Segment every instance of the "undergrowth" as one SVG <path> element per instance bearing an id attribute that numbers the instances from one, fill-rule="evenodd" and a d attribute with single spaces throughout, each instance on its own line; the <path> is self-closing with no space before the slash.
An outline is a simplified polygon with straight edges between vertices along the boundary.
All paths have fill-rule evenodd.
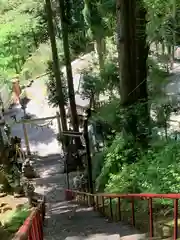
<path id="1" fill-rule="evenodd" d="M 153 140 L 147 152 L 144 152 L 135 145 L 132 139 L 125 139 L 121 134 L 117 134 L 111 145 L 102 152 L 95 155 L 92 160 L 93 164 L 93 177 L 96 178 L 96 190 L 99 192 L 122 194 L 121 193 L 129 194 L 128 193 L 180 193 L 180 142 L 172 139 L 164 140 L 156 137 L 156 140 Z M 157 199 L 159 198 L 153 200 L 153 212 L 154 230 L 155 236 L 162 238 L 173 236 L 173 199 Z M 143 232 L 149 232 L 149 215 L 148 200 L 137 198 L 134 202 L 136 228 L 137 228 Z M 121 221 L 132 223 L 132 210 L 131 199 L 121 199 Z M 116 198 L 111 201 L 112 207 L 113 217 L 116 221 L 118 218 L 118 199 Z M 110 202 L 108 198 L 105 201 L 107 215 L 110 216 Z"/>
<path id="2" fill-rule="evenodd" d="M 3 226 L 7 232 L 8 231 L 10 233 L 16 233 L 20 227 L 21 226 L 22 226 L 24 222 L 29 215 L 30 214 L 30 210 L 29 210 L 28 206 L 24 205 L 26 206 L 24 206 L 20 209 L 16 209 L 16 210 L 10 212 L 6 219 L 4 219 L 4 223 Z"/>
<path id="3" fill-rule="evenodd" d="M 125 140 L 120 133 L 118 134 L 110 146 L 102 153 L 97 155 L 96 165 L 93 159 L 94 173 L 97 176 L 96 181 L 96 187 L 98 191 L 112 193 L 176 193 L 180 192 L 180 142 L 173 140 L 164 141 L 160 139 L 153 143 L 146 153 L 137 148 L 133 142 L 129 139 Z M 170 204 L 170 201 L 166 200 L 155 200 L 165 204 Z M 99 167 L 98 167 L 97 161 L 99 162 Z"/>

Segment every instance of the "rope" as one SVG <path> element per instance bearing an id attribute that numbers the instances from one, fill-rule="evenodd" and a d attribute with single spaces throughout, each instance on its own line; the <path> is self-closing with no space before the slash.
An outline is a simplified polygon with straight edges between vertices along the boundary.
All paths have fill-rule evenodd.
<path id="1" fill-rule="evenodd" d="M 51 120 L 42 124 L 32 123 L 27 123 L 30 124 L 32 127 L 32 125 L 38 127 L 42 128 L 46 126 L 48 127 L 48 125 L 52 125 L 53 124 L 53 120 Z M 14 121 L 11 123 L 9 123 L 9 126 L 12 127 L 16 121 L 16 118 L 15 121 Z"/>
<path id="2" fill-rule="evenodd" d="M 31 123 L 31 125 L 34 125 L 38 127 L 42 127 L 40 128 L 47 126 L 51 124 L 52 126 L 52 122 L 53 120 L 48 121 L 50 122 L 45 123 L 40 125 L 40 124 Z"/>

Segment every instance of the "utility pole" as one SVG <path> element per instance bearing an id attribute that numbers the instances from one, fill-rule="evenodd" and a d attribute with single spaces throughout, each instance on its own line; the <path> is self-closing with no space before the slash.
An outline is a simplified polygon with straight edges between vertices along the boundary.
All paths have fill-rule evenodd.
<path id="1" fill-rule="evenodd" d="M 57 50 L 55 34 L 53 20 L 53 15 L 51 3 L 51 0 L 45 0 L 46 5 L 46 9 L 48 26 L 48 31 L 50 39 L 51 45 L 52 54 L 53 64 L 53 68 L 54 74 L 56 81 L 56 86 L 57 92 L 60 98 L 59 104 L 60 114 L 62 126 L 63 131 L 67 131 L 66 113 L 65 111 L 64 102 L 64 97 L 62 89 L 62 84 L 60 70 L 58 54 Z"/>

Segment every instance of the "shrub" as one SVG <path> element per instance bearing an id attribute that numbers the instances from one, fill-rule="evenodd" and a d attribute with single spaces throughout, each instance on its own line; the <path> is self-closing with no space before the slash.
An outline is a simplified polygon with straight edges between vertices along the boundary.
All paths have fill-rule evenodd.
<path id="1" fill-rule="evenodd" d="M 179 183 L 180 179 L 180 142 L 172 140 L 167 142 L 163 147 L 157 144 L 158 148 L 154 145 L 146 154 L 140 154 L 136 155 L 136 161 L 130 164 L 127 160 L 127 152 L 131 152 L 131 157 L 134 150 L 130 149 L 126 152 L 122 154 L 118 154 L 119 150 L 123 149 L 124 142 L 120 139 L 116 139 L 116 147 L 113 148 L 114 142 L 110 148 L 113 150 L 110 154 L 106 154 L 104 166 L 99 177 L 98 176 L 99 185 L 105 185 L 104 191 L 114 193 L 145 193 L 149 192 L 154 193 L 176 193 L 180 192 L 180 187 Z M 115 165 L 117 169 L 115 169 Z"/>
<path id="2" fill-rule="evenodd" d="M 61 100 L 61 98 L 58 91 L 57 90 L 56 81 L 53 70 L 53 63 L 54 62 L 50 61 L 47 63 L 48 69 L 47 67 L 48 76 L 48 80 L 46 82 L 48 97 L 49 104 L 53 106 L 54 107 L 58 107 Z M 64 97 L 64 101 L 66 105 L 68 101 L 68 95 L 67 86 L 66 82 L 67 82 L 64 76 L 63 72 L 60 71 L 60 74 L 62 86 L 62 90 Z"/>
<path id="3" fill-rule="evenodd" d="M 120 130 L 121 126 L 120 112 L 120 108 L 119 99 L 114 97 L 113 99 L 102 106 L 98 109 L 98 113 L 94 116 L 94 118 L 98 118 L 103 121 L 110 125 L 113 129 L 117 131 Z"/>
<path id="4" fill-rule="evenodd" d="M 39 48 L 33 53 L 31 57 L 27 59 L 20 74 L 20 78 L 21 82 L 31 78 L 34 78 L 46 72 L 48 67 L 48 61 L 52 61 L 52 57 L 51 46 L 49 42 L 45 43 L 40 44 Z M 62 42 L 61 40 L 57 40 L 57 47 L 59 55 L 59 60 L 62 61 L 63 57 L 63 47 Z"/>
<path id="5" fill-rule="evenodd" d="M 15 233 L 24 222 L 29 215 L 30 214 L 30 210 L 29 210 L 28 206 L 25 206 L 21 209 L 17 209 L 11 212 L 10 213 L 7 217 L 7 219 L 5 219 L 4 223 L 4 227 L 8 232 Z"/>
<path id="6" fill-rule="evenodd" d="M 92 169 L 93 177 L 93 181 L 95 181 L 98 176 L 101 172 L 102 166 L 103 168 L 104 158 L 104 154 L 103 152 L 99 152 L 95 154 L 92 158 Z"/>
<path id="7" fill-rule="evenodd" d="M 121 134 L 118 134 L 110 146 L 105 150 L 104 159 L 104 163 L 101 172 L 96 181 L 97 187 L 97 189 L 102 190 L 106 187 L 112 174 L 118 174 L 120 170 L 122 170 L 123 165 L 126 164 L 130 164 L 136 162 L 139 156 L 138 155 L 139 153 L 134 144 L 133 140 L 130 138 L 127 139 L 123 138 Z"/>

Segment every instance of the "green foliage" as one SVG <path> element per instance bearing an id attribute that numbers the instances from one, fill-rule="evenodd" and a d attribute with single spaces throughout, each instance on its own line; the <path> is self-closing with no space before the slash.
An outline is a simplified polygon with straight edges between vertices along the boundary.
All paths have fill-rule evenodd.
<path id="1" fill-rule="evenodd" d="M 21 208 L 22 209 L 17 209 L 11 212 L 10 213 L 7 217 L 8 218 L 4 219 L 4 226 L 7 231 L 13 233 L 15 233 L 24 222 L 28 216 L 29 216 L 30 212 L 27 206 L 26 205 Z"/>
<path id="2" fill-rule="evenodd" d="M 20 74 L 20 80 L 22 81 L 26 80 L 30 78 L 34 78 L 46 72 L 48 67 L 48 62 L 52 60 L 52 56 L 50 43 L 49 42 L 45 42 L 45 43 L 40 44 L 38 48 L 36 50 L 32 55 L 32 56 L 27 59 Z M 64 61 L 63 60 L 63 49 L 62 42 L 61 40 L 57 40 L 57 44 L 58 54 L 60 62 Z"/>
<path id="3" fill-rule="evenodd" d="M 49 61 L 48 64 L 48 68 L 47 70 L 49 77 L 46 83 L 47 87 L 48 95 L 49 104 L 53 106 L 54 107 L 58 107 L 61 99 L 59 96 L 57 87 L 56 86 L 56 82 L 53 71 L 53 65 L 52 61 Z M 65 103 L 67 104 L 68 100 L 68 95 L 66 81 L 62 72 L 61 73 L 62 89 L 63 91 Z"/>
<path id="4" fill-rule="evenodd" d="M 51 60 L 51 51 L 50 44 L 45 42 L 48 40 L 46 21 L 46 14 L 44 10 L 44 1 L 32 0 L 28 0 L 24 2 L 21 0 L 16 1 L 8 0 L 7 1 L 1 0 L 0 19 L 0 65 L 1 69 L 11 75 L 15 73 L 20 73 L 20 80 L 24 81 L 24 80 L 35 77 L 45 72 L 47 68 L 47 61 Z M 67 6 L 67 13 L 70 17 L 69 24 L 69 40 L 72 55 L 72 59 L 80 53 L 85 51 L 88 44 L 88 40 L 85 35 L 86 29 L 82 12 L 84 6 L 82 1 L 71 1 L 71 7 Z M 53 2 L 53 9 L 54 13 L 56 34 L 60 37 L 60 30 L 58 26 L 59 18 L 57 12 L 58 7 L 57 2 Z M 59 55 L 61 61 L 64 58 L 61 40 L 57 41 Z"/>
<path id="5" fill-rule="evenodd" d="M 159 66 L 157 62 L 155 61 L 150 57 L 149 56 L 148 63 L 149 67 L 148 84 L 149 95 L 150 99 L 154 99 L 152 100 L 159 98 L 157 99 L 164 97 L 165 94 L 164 91 L 163 91 L 168 83 L 168 78 L 169 74 L 160 66 Z"/>
<path id="6" fill-rule="evenodd" d="M 93 176 L 93 180 L 94 182 L 100 173 L 104 163 L 104 152 L 99 152 L 95 154 L 92 158 L 92 170 Z"/>
<path id="7" fill-rule="evenodd" d="M 114 130 L 119 131 L 121 130 L 121 125 L 120 110 L 120 106 L 119 99 L 117 98 L 113 98 L 113 99 L 105 104 L 99 108 L 97 114 L 96 112 L 95 119 L 96 117 L 98 118 L 105 122 L 107 122 Z"/>
<path id="8" fill-rule="evenodd" d="M 119 76 L 117 63 L 116 65 L 113 60 L 109 60 L 107 59 L 106 63 L 105 61 L 105 66 L 101 74 L 101 76 L 103 83 L 102 83 L 105 89 L 110 92 L 111 96 L 112 96 L 114 90 L 119 91 L 119 84 L 120 86 L 119 80 Z"/>
<path id="9" fill-rule="evenodd" d="M 150 42 L 156 41 L 161 42 L 164 40 L 168 45 L 173 43 L 173 33 L 175 30 L 176 36 L 176 41 L 179 41 L 178 33 L 179 25 L 180 27 L 180 22 L 179 15 L 180 5 L 178 1 L 176 1 L 176 16 L 174 20 L 173 13 L 173 1 L 163 0 L 164 1 L 159 0 L 153 1 L 155 0 L 146 0 L 144 1 L 147 7 L 148 11 L 148 15 L 149 21 L 147 31 L 148 29 L 148 34 Z"/>
<path id="10" fill-rule="evenodd" d="M 113 61 L 113 59 L 109 58 L 111 59 L 106 59 L 104 67 L 101 72 L 101 76 L 99 73 L 96 68 L 96 64 L 91 68 L 82 72 L 83 77 L 82 88 L 82 94 L 84 98 L 89 98 L 89 99 L 94 95 L 104 94 L 107 93 L 113 98 L 115 93 L 119 92 L 119 79 L 118 66 Z"/>
<path id="11" fill-rule="evenodd" d="M 117 175 L 122 168 L 124 164 L 130 164 L 136 162 L 136 161 L 138 157 L 138 149 L 135 147 L 134 142 L 131 138 L 126 139 L 121 136 L 122 135 L 117 135 L 115 139 L 112 143 L 106 150 L 104 156 L 104 164 L 102 168 L 101 172 L 97 179 L 97 188 L 99 189 L 103 189 L 106 185 L 111 177 L 111 173 Z"/>
<path id="12" fill-rule="evenodd" d="M 78 54 L 86 51 L 89 40 L 86 36 L 86 34 L 87 28 L 85 24 L 83 15 L 82 11 L 84 7 L 83 1 L 79 0 L 72 0 L 71 2 L 69 1 L 65 1 L 66 7 L 66 15 L 68 20 L 69 34 L 69 40 L 70 48 L 72 52 L 73 55 L 77 55 Z"/>
<path id="13" fill-rule="evenodd" d="M 93 95 L 98 94 L 102 91 L 103 85 L 101 83 L 100 77 L 96 72 L 92 72 L 93 70 L 94 69 L 90 69 L 87 71 L 83 71 L 82 73 L 83 77 L 82 88 L 82 96 L 85 98 L 90 99 Z"/>
<path id="14" fill-rule="evenodd" d="M 101 191 L 104 187 L 104 192 L 119 193 L 144 193 L 148 192 L 155 193 L 178 193 L 180 190 L 179 179 L 180 181 L 180 166 L 179 168 L 180 160 L 180 144 L 178 141 L 170 140 L 167 142 L 163 142 L 159 140 L 153 144 L 146 154 L 139 151 L 132 145 L 130 140 L 125 141 L 121 136 L 117 136 L 117 137 L 109 148 L 107 148 L 103 157 L 104 163 L 99 176 L 97 179 L 97 186 Z"/>
<path id="15" fill-rule="evenodd" d="M 11 87 L 10 84 L 9 80 L 7 75 L 3 73 L 0 73 L 0 87 L 4 86 L 6 84 L 10 87 Z"/>
<path id="16" fill-rule="evenodd" d="M 100 38 L 104 37 L 104 33 L 106 28 L 106 26 L 101 14 L 99 6 L 100 4 L 100 2 L 95 0 L 84 0 L 84 5 L 83 14 L 85 22 L 89 28 L 89 35 L 94 39 Z"/>
<path id="17" fill-rule="evenodd" d="M 20 72 L 25 61 L 35 49 L 39 45 L 40 41 L 46 40 L 46 29 L 45 25 L 43 9 L 44 3 L 34 0 L 29 0 L 25 3 L 19 0 L 15 3 L 10 1 L 6 2 L 4 8 L 3 13 L 0 18 L 0 46 L 1 50 L 0 57 L 0 64 L 1 68 L 11 73 L 15 72 L 18 73 Z"/>

